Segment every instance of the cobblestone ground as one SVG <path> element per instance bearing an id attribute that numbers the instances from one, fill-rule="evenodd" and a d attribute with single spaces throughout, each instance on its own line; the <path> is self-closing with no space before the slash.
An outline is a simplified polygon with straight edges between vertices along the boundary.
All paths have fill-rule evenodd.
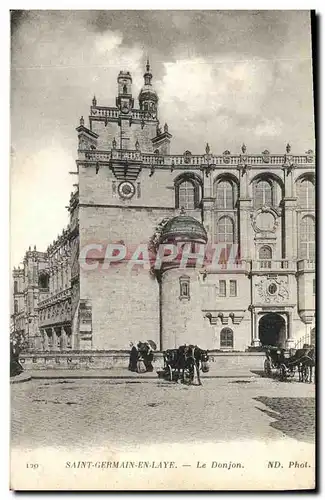
<path id="1" fill-rule="evenodd" d="M 197 441 L 214 443 L 227 441 L 256 439 L 273 440 L 293 438 L 297 441 L 314 442 L 315 385 L 310 383 L 284 382 L 263 378 L 243 379 L 205 379 L 202 387 L 190 386 L 157 380 L 147 381 L 90 380 L 50 381 L 35 380 L 11 386 L 11 409 L 12 445 L 27 447 L 47 446 L 104 445 L 109 442 L 128 444 L 156 442 L 176 442 L 183 443 Z"/>

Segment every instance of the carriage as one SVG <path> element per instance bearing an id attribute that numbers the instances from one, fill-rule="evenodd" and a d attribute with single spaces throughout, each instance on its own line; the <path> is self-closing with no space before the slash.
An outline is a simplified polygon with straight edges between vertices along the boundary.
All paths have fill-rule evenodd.
<path id="1" fill-rule="evenodd" d="M 296 370 L 298 367 L 298 365 L 290 350 L 272 346 L 269 346 L 265 352 L 266 358 L 264 362 L 264 372 L 267 377 L 271 377 L 273 375 L 277 375 L 280 380 L 286 380 L 295 376 Z"/>
<path id="2" fill-rule="evenodd" d="M 185 345 L 175 349 L 169 349 L 163 352 L 164 363 L 163 376 L 171 381 L 179 381 L 181 377 L 183 382 L 193 383 L 196 371 L 198 380 L 198 384 L 201 385 L 200 374 L 200 370 L 204 373 L 209 371 L 208 359 L 209 360 L 208 352 L 199 348 L 198 346 L 188 345 L 190 346 Z"/>
<path id="3" fill-rule="evenodd" d="M 313 347 L 305 345 L 302 349 L 294 350 L 296 349 L 288 349 L 272 346 L 268 346 L 265 352 L 266 358 L 264 362 L 264 372 L 267 377 L 271 377 L 273 375 L 278 376 L 279 380 L 284 381 L 294 378 L 295 374 L 298 373 L 299 381 L 304 382 L 311 382 L 312 376 L 312 367 L 315 366 L 315 353 Z"/>

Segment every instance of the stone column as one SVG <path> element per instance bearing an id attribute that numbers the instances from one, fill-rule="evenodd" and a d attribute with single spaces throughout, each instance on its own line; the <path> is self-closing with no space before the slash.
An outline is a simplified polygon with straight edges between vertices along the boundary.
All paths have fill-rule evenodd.
<path id="1" fill-rule="evenodd" d="M 66 332 L 64 327 L 62 325 L 61 330 L 61 350 L 65 350 L 66 348 Z"/>
<path id="2" fill-rule="evenodd" d="M 288 311 L 287 314 L 287 331 L 286 348 L 293 348 L 294 344 L 294 341 L 292 333 L 292 311 Z"/>
<path id="3" fill-rule="evenodd" d="M 49 340 L 49 332 L 52 333 L 52 329 L 50 328 L 48 328 L 45 330 L 47 342 L 47 351 L 49 351 L 53 349 L 53 346 L 50 345 Z M 53 334 L 51 335 L 52 341 L 53 343 Z"/>
<path id="4" fill-rule="evenodd" d="M 57 349 L 58 351 L 57 342 L 57 336 L 56 332 L 55 327 L 51 327 L 52 333 L 53 343 L 53 347 L 52 349 L 56 351 Z"/>
<path id="5" fill-rule="evenodd" d="M 207 230 L 209 241 L 211 243 L 213 242 L 214 230 L 214 204 L 213 181 L 212 172 L 204 168 L 202 169 L 203 187 L 202 200 L 203 223 L 206 230 Z"/>
<path id="6" fill-rule="evenodd" d="M 46 330 L 46 329 L 42 330 L 41 331 L 43 339 L 43 350 L 46 351 L 49 349 L 48 346 L 48 336 Z"/>
<path id="7" fill-rule="evenodd" d="M 253 340 L 252 344 L 255 348 L 256 347 L 260 346 L 260 342 L 258 328 L 258 313 L 254 308 L 252 311 L 252 318 L 253 336 Z"/>

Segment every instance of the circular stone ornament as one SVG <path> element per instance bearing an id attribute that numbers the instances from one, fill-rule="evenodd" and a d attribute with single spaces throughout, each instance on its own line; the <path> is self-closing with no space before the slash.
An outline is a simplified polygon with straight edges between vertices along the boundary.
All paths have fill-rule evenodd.
<path id="1" fill-rule="evenodd" d="M 118 192 L 121 197 L 125 199 L 129 199 L 133 197 L 135 193 L 135 187 L 132 183 L 128 181 L 123 181 L 118 187 Z"/>

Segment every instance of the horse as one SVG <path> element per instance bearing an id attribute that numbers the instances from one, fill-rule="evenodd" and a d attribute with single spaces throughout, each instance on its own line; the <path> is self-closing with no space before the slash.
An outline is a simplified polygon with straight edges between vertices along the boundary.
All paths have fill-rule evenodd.
<path id="1" fill-rule="evenodd" d="M 299 381 L 312 383 L 313 379 L 313 369 L 315 366 L 315 347 L 305 344 L 302 349 L 297 350 L 296 355 L 300 357 L 300 364 L 298 368 L 299 372 Z M 314 371 L 314 381 L 315 379 L 315 369 Z"/>
<path id="2" fill-rule="evenodd" d="M 293 364 L 298 367 L 299 382 L 307 382 L 312 383 L 313 373 L 313 367 L 315 367 L 315 347 L 307 344 L 304 344 L 302 348 L 296 350 L 293 356 L 290 357 L 290 364 Z"/>
<path id="3" fill-rule="evenodd" d="M 200 374 L 200 369 L 204 373 L 209 371 L 208 359 L 209 361 L 208 351 L 200 349 L 197 345 L 190 345 L 185 348 L 185 367 L 189 370 L 189 375 L 190 383 L 194 381 L 195 371 L 196 371 L 198 381 L 198 385 L 202 385 Z M 184 379 L 184 370 L 183 372 L 183 381 Z"/>

